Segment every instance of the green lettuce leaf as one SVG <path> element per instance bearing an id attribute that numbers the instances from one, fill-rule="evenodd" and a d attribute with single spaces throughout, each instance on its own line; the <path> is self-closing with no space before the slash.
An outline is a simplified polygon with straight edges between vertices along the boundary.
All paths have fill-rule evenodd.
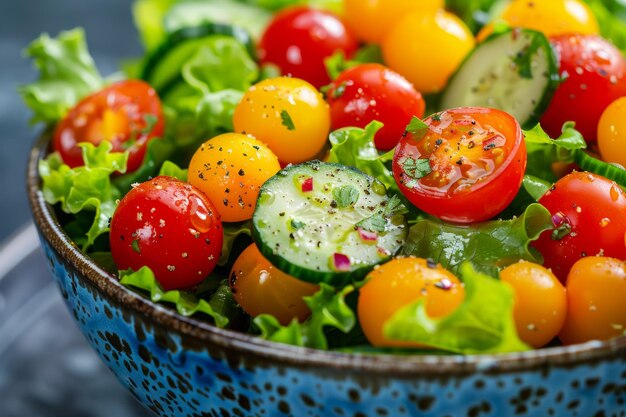
<path id="1" fill-rule="evenodd" d="M 460 17 L 468 26 L 473 33 L 477 33 L 485 24 L 491 21 L 494 14 L 491 10 L 497 7 L 499 3 L 502 4 L 503 0 L 446 0 L 445 3 L 446 8 Z"/>
<path id="2" fill-rule="evenodd" d="M 540 254 L 528 245 L 537 239 L 541 233 L 553 227 L 549 211 L 539 204 L 531 204 L 521 216 L 512 220 L 499 220 L 465 226 L 447 224 L 439 220 L 429 219 L 419 220 L 410 228 L 408 237 L 402 251 L 403 255 L 434 259 L 456 275 L 464 261 L 470 261 L 478 271 L 494 276 L 503 268 L 522 259 L 541 264 L 543 260 Z"/>
<path id="3" fill-rule="evenodd" d="M 132 9 L 135 25 L 138 30 L 142 41 L 147 50 L 151 50 L 158 46 L 162 41 L 166 34 L 164 23 L 165 16 L 168 11 L 177 0 L 138 0 L 134 2 Z"/>
<path id="4" fill-rule="evenodd" d="M 159 172 L 158 176 L 167 176 L 175 178 L 181 181 L 187 182 L 188 176 L 188 169 L 183 169 L 173 162 L 169 161 L 165 161 L 162 166 Z"/>
<path id="5" fill-rule="evenodd" d="M 33 59 L 35 66 L 39 69 L 40 75 L 37 81 L 20 87 L 19 91 L 25 103 L 33 112 L 32 122 L 54 123 L 60 119 L 82 98 L 89 94 L 102 88 L 104 83 L 88 51 L 82 29 L 75 29 L 71 31 L 61 32 L 57 38 L 52 38 L 45 34 L 41 35 L 37 40 L 33 41 L 25 51 L 26 56 Z"/>
<path id="6" fill-rule="evenodd" d="M 574 162 L 576 152 L 587 147 L 585 140 L 580 133 L 575 128 L 575 124 L 571 122 L 563 124 L 562 135 L 555 139 L 551 139 L 538 123 L 533 129 L 524 132 L 528 157 L 528 162 L 526 174 L 530 175 L 550 183 L 556 182 L 557 178 L 552 170 L 552 164 L 556 162 L 570 163 Z"/>
<path id="7" fill-rule="evenodd" d="M 308 6 L 319 9 L 327 10 L 341 15 L 343 8 L 342 0 L 238 0 L 252 5 L 274 12 L 287 7 L 296 6 Z"/>
<path id="8" fill-rule="evenodd" d="M 339 129 L 331 133 L 329 138 L 332 145 L 328 161 L 354 167 L 376 178 L 383 183 L 388 190 L 395 194 L 401 194 L 391 171 L 385 164 L 393 159 L 393 151 L 383 155 L 380 155 L 374 144 L 374 138 L 377 132 L 382 128 L 383 124 L 374 120 L 363 129 L 351 127 Z"/>
<path id="9" fill-rule="evenodd" d="M 199 298 L 194 294 L 183 291 L 164 291 L 149 268 L 145 266 L 135 272 L 131 270 L 119 271 L 120 283 L 124 285 L 148 292 L 152 301 L 156 303 L 167 303 L 174 304 L 178 313 L 186 317 L 203 313 L 212 318 L 216 326 L 222 328 L 226 327 L 234 316 L 241 314 L 240 310 L 226 281 L 217 281 L 210 278 L 205 281 L 207 284 L 202 288 L 203 292 L 212 292 L 207 298 Z"/>
<path id="10" fill-rule="evenodd" d="M 231 253 L 238 237 L 243 235 L 251 237 L 252 235 L 252 220 L 235 223 L 223 223 L 223 228 L 224 232 L 222 250 L 218 265 L 223 266 L 227 264 L 231 258 Z"/>
<path id="11" fill-rule="evenodd" d="M 353 310 L 346 304 L 345 297 L 353 291 L 355 287 L 349 286 L 338 292 L 326 284 L 321 284 L 320 290 L 312 296 L 303 298 L 313 314 L 303 323 L 299 323 L 296 318 L 287 326 L 281 325 L 276 318 L 270 315 L 259 315 L 254 319 L 254 323 L 260 331 L 263 338 L 271 341 L 305 347 L 324 349 L 328 349 L 328 341 L 324 331 L 325 327 L 337 329 L 344 333 L 348 333 L 356 325 L 356 319 Z"/>
<path id="12" fill-rule="evenodd" d="M 388 339 L 415 342 L 452 353 L 469 354 L 520 352 L 531 349 L 518 338 L 513 316 L 514 294 L 512 288 L 506 283 L 474 270 L 470 263 L 464 263 L 459 270 L 465 289 L 465 300 L 455 311 L 443 318 L 435 319 L 427 315 L 424 299 L 403 308 L 394 314 L 384 325 L 384 334 Z"/>
<path id="13" fill-rule="evenodd" d="M 121 192 L 111 183 L 111 174 L 115 172 L 125 172 L 129 153 L 111 153 L 112 146 L 109 141 L 104 141 L 97 147 L 90 143 L 81 143 L 85 165 L 73 169 L 63 163 L 58 153 L 53 153 L 39 163 L 39 172 L 43 182 L 42 190 L 46 201 L 50 204 L 61 203 L 61 209 L 66 213 L 75 215 L 84 211 L 94 213 L 93 219 L 85 233 L 86 239 L 82 244 L 82 250 L 86 250 L 93 244 L 97 237 L 108 232 L 110 219 L 115 211 L 117 201 L 121 196 Z"/>
<path id="14" fill-rule="evenodd" d="M 610 40 L 622 53 L 626 53 L 626 3 L 622 0 L 584 0 L 590 7 L 597 19 L 599 24 L 601 35 L 605 38 Z"/>

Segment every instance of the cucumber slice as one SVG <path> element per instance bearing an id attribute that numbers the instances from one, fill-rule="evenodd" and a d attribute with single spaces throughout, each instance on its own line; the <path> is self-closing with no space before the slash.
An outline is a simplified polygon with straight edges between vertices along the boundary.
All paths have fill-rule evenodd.
<path id="1" fill-rule="evenodd" d="M 574 156 L 574 161 L 583 171 L 587 171 L 604 177 L 616 183 L 623 188 L 626 188 L 626 169 L 605 162 L 593 157 L 583 150 L 577 150 Z"/>
<path id="2" fill-rule="evenodd" d="M 356 169 L 341 165 L 313 161 L 284 169 L 265 183 L 261 189 L 253 219 L 253 237 L 263 255 L 275 266 L 285 272 L 304 281 L 340 286 L 362 278 L 376 265 L 386 261 L 399 251 L 406 237 L 407 228 L 404 216 L 406 209 L 396 197 L 388 198 L 384 184 Z"/>
<path id="3" fill-rule="evenodd" d="M 255 46 L 247 31 L 238 27 L 215 23 L 204 23 L 199 26 L 182 28 L 169 35 L 164 42 L 149 55 L 145 61 L 141 75 L 142 79 L 148 82 L 163 96 L 175 84 L 180 80 L 182 67 L 208 39 L 217 36 L 228 36 L 232 37 L 245 46 L 251 57 L 255 57 Z"/>
<path id="4" fill-rule="evenodd" d="M 515 29 L 492 35 L 474 49 L 451 78 L 440 102 L 442 109 L 467 106 L 490 107 L 500 109 L 507 112 L 516 118 L 524 129 L 529 129 L 536 125 L 549 104 L 559 83 L 558 63 L 557 58 L 546 37 L 540 32 L 524 29 Z"/>

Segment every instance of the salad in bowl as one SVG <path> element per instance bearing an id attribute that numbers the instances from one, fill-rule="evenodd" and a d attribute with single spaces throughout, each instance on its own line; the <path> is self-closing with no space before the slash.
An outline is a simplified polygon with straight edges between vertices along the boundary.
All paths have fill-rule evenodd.
<path id="1" fill-rule="evenodd" d="M 626 320 L 626 170 L 626 57 L 626 8 L 620 2 L 581 0 L 459 2 L 455 1 L 259 0 L 138 0 L 132 10 L 147 53 L 107 79 L 101 76 L 89 54 L 81 29 L 36 39 L 26 51 L 40 70 L 40 79 L 20 89 L 25 102 L 48 128 L 31 163 L 31 202 L 48 225 L 105 284 L 107 297 L 124 293 L 115 306 L 134 310 L 125 332 L 115 328 L 111 307 L 87 303 L 62 267 L 52 267 L 87 337 L 139 400 L 161 415 L 193 415 L 198 409 L 218 413 L 218 403 L 238 402 L 234 416 L 261 407 L 235 393 L 262 394 L 256 385 L 228 388 L 240 371 L 256 365 L 233 365 L 211 346 L 246 350 L 249 360 L 310 361 L 304 368 L 323 370 L 301 378 L 283 369 L 254 381 L 283 379 L 317 387 L 325 379 L 322 363 L 347 372 L 349 382 L 318 391 L 320 396 L 337 404 L 331 413 L 304 392 L 296 398 L 319 415 L 341 415 L 346 394 L 358 413 L 412 415 L 404 399 L 427 413 L 433 404 L 409 398 L 419 379 L 436 373 L 458 372 L 475 386 L 464 393 L 486 385 L 477 375 L 494 365 L 528 374 L 511 378 L 517 385 L 535 380 L 525 361 L 535 369 L 562 361 L 576 380 L 583 372 L 572 363 L 598 359 L 587 351 L 609 352 L 619 361 Z M 392 387 L 380 396 L 403 399 L 395 410 L 377 407 L 377 390 L 367 402 L 347 386 L 359 379 L 352 374 L 374 372 Z M 187 359 L 202 379 L 205 365 L 226 385 L 209 406 L 185 384 Z M 153 325 L 173 322 L 181 340 L 155 335 L 155 349 L 169 350 L 166 375 L 145 339 Z M 527 409 L 525 394 L 519 400 L 472 405 L 459 396 L 471 414 Z M 271 415 L 300 415 L 289 401 L 272 401 Z M 563 399 L 551 391 L 550 400 L 535 407 L 532 415 L 544 415 Z M 141 386 L 131 376 L 139 362 L 155 385 Z M 579 412 L 611 409 L 591 395 Z M 133 352 L 125 363 L 109 353 L 112 349 Z M 130 330 L 139 338 L 137 344 L 119 341 Z M 59 240 L 41 234 L 51 254 Z M 211 366 L 196 357 L 203 348 L 210 351 Z M 86 317 L 101 312 L 95 331 Z M 152 320 L 146 328 L 136 324 L 142 315 Z M 167 315 L 166 321 L 153 320 L 152 313 Z M 155 399 L 169 399 L 169 409 Z M 229 372 L 217 369 L 227 360 Z"/>

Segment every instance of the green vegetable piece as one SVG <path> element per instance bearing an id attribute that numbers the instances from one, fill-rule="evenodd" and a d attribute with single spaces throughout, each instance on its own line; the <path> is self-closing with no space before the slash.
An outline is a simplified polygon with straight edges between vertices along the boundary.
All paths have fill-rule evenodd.
<path id="1" fill-rule="evenodd" d="M 540 254 L 529 246 L 530 242 L 536 240 L 542 232 L 553 229 L 550 212 L 539 204 L 531 204 L 521 216 L 515 219 L 506 221 L 498 220 L 462 227 L 435 220 L 418 220 L 410 229 L 408 238 L 403 248 L 402 253 L 407 256 L 411 255 L 434 260 L 442 265 L 453 273 L 457 274 L 463 262 L 469 260 L 479 272 L 497 276 L 499 270 L 522 259 L 542 264 L 543 260 Z"/>
<path id="2" fill-rule="evenodd" d="M 353 186 L 341 186 L 333 189 L 333 197 L 339 208 L 343 208 L 348 207 L 354 205 L 358 201 L 360 194 L 357 188 Z"/>
<path id="3" fill-rule="evenodd" d="M 280 115 L 281 117 L 282 123 L 289 131 L 296 130 L 296 128 L 292 119 L 290 115 L 287 110 L 282 110 Z"/>
<path id="4" fill-rule="evenodd" d="M 389 339 L 416 342 L 452 353 L 467 354 L 522 352 L 530 349 L 517 335 L 513 314 L 514 294 L 512 288 L 503 282 L 474 270 L 470 263 L 465 263 L 458 268 L 465 287 L 465 301 L 453 312 L 442 319 L 434 319 L 429 317 L 423 300 L 403 308 L 394 314 L 384 325 L 384 333 Z"/>
<path id="5" fill-rule="evenodd" d="M 33 41 L 25 51 L 26 56 L 33 59 L 36 66 L 40 72 L 40 76 L 37 81 L 20 87 L 19 91 L 25 103 L 33 112 L 32 123 L 42 122 L 52 124 L 64 117 L 68 110 L 74 106 L 80 99 L 104 87 L 104 82 L 98 71 L 88 50 L 85 41 L 83 29 L 75 29 L 71 31 L 61 32 L 57 38 L 51 38 L 46 34 L 41 35 L 37 40 Z"/>
<path id="6" fill-rule="evenodd" d="M 354 290 L 354 286 L 347 286 L 338 292 L 332 287 L 326 284 L 321 284 L 318 292 L 310 297 L 303 297 L 313 314 L 303 323 L 299 323 L 296 318 L 288 326 L 282 326 L 275 317 L 268 315 L 259 315 L 254 320 L 254 324 L 261 330 L 261 337 L 267 340 L 299 346 L 320 349 L 328 349 L 328 341 L 324 332 L 325 327 L 337 329 L 344 333 L 350 332 L 356 323 L 356 318 L 354 313 L 346 303 L 345 298 Z"/>
<path id="7" fill-rule="evenodd" d="M 186 182 L 188 177 L 188 169 L 183 169 L 174 163 L 170 161 L 165 161 L 162 166 L 159 172 L 158 176 L 167 176 L 175 178 L 181 181 Z"/>

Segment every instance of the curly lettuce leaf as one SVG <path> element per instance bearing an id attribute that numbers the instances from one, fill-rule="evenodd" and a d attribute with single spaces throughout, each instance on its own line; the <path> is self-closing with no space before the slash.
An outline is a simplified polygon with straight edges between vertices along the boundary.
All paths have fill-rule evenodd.
<path id="1" fill-rule="evenodd" d="M 27 106 L 33 111 L 32 123 L 42 122 L 51 124 L 59 120 L 83 97 L 103 87 L 104 81 L 100 75 L 87 48 L 83 29 L 75 29 L 70 31 L 61 32 L 57 38 L 51 38 L 48 34 L 44 34 L 34 41 L 30 45 L 25 51 L 26 56 L 33 59 L 35 66 L 39 69 L 40 75 L 37 81 L 20 87 L 19 92 Z"/>
<path id="2" fill-rule="evenodd" d="M 558 179 L 552 170 L 552 164 L 556 162 L 566 163 L 570 163 L 574 162 L 576 152 L 587 147 L 585 140 L 580 133 L 575 128 L 575 123 L 569 122 L 563 125 L 561 136 L 555 139 L 551 139 L 539 124 L 529 131 L 524 131 L 528 158 L 526 174 L 530 175 L 545 181 L 552 183 Z"/>
<path id="3" fill-rule="evenodd" d="M 188 169 L 183 169 L 173 162 L 169 161 L 165 161 L 161 167 L 158 176 L 167 176 L 175 178 L 181 181 L 187 182 L 188 177 Z"/>
<path id="4" fill-rule="evenodd" d="M 616 47 L 626 54 L 626 23 L 626 3 L 622 0 L 584 0 L 589 5 L 597 20 L 600 28 L 601 35 L 612 42 Z"/>
<path id="5" fill-rule="evenodd" d="M 341 50 L 324 60 L 326 69 L 331 79 L 334 80 L 344 71 L 364 63 L 383 63 L 382 51 L 378 45 L 372 44 L 361 47 L 350 60 L 346 59 L 345 55 Z"/>
<path id="6" fill-rule="evenodd" d="M 61 209 L 66 213 L 75 215 L 84 211 L 94 213 L 93 220 L 85 234 L 86 239 L 82 244 L 82 249 L 86 250 L 93 244 L 97 237 L 109 231 L 109 222 L 116 208 L 116 201 L 120 198 L 121 194 L 111 181 L 111 174 L 115 172 L 125 172 L 129 153 L 111 153 L 112 146 L 110 142 L 104 141 L 97 147 L 90 143 L 81 143 L 85 165 L 77 168 L 71 168 L 63 163 L 58 153 L 53 153 L 39 163 L 39 172 L 43 182 L 42 190 L 46 201 L 50 204 L 61 203 Z"/>
<path id="7" fill-rule="evenodd" d="M 144 266 L 137 271 L 119 271 L 120 283 L 123 285 L 148 292 L 152 301 L 156 303 L 167 303 L 174 304 L 178 313 L 186 317 L 202 313 L 212 318 L 216 326 L 223 328 L 227 326 L 233 317 L 242 313 L 239 308 L 226 281 L 208 280 L 211 288 L 203 288 L 203 291 L 214 289 L 208 298 L 199 298 L 194 294 L 188 292 L 175 290 L 171 291 L 164 291 L 149 268 Z"/>
<path id="8" fill-rule="evenodd" d="M 329 138 L 332 145 L 328 161 L 354 167 L 376 178 L 384 184 L 387 188 L 395 194 L 401 194 L 395 180 L 392 171 L 384 164 L 393 158 L 393 152 L 382 155 L 380 155 L 374 144 L 374 138 L 377 132 L 382 128 L 383 124 L 377 121 L 373 121 L 365 127 L 365 129 L 350 127 L 337 130 L 331 133 Z"/>
<path id="9" fill-rule="evenodd" d="M 328 341 L 323 328 L 329 327 L 337 329 L 344 333 L 349 333 L 356 323 L 356 318 L 354 312 L 346 303 L 345 297 L 353 291 L 355 287 L 349 286 L 338 292 L 332 287 L 326 284 L 321 284 L 319 292 L 310 297 L 303 297 L 312 313 L 309 319 L 300 324 L 295 318 L 288 326 L 281 325 L 276 318 L 270 315 L 259 315 L 254 319 L 254 323 L 261 332 L 261 337 L 271 341 L 305 347 L 321 349 L 328 349 Z"/>
<path id="10" fill-rule="evenodd" d="M 394 314 L 384 325 L 384 334 L 388 339 L 415 342 L 452 353 L 467 354 L 522 352 L 531 349 L 518 338 L 513 316 L 514 296 L 512 288 L 506 283 L 474 270 L 470 263 L 465 263 L 458 269 L 465 288 L 465 300 L 455 311 L 443 318 L 435 319 L 428 316 L 424 299 L 403 308 Z"/>
<path id="11" fill-rule="evenodd" d="M 429 219 L 418 220 L 409 230 L 409 235 L 402 250 L 403 254 L 433 259 L 455 274 L 459 272 L 462 264 L 469 260 L 479 272 L 497 276 L 499 270 L 522 259 L 541 264 L 543 260 L 540 254 L 528 245 L 537 239 L 541 233 L 553 227 L 549 211 L 539 204 L 531 204 L 520 217 L 508 221 L 500 220 L 486 222 L 463 227 Z"/>

